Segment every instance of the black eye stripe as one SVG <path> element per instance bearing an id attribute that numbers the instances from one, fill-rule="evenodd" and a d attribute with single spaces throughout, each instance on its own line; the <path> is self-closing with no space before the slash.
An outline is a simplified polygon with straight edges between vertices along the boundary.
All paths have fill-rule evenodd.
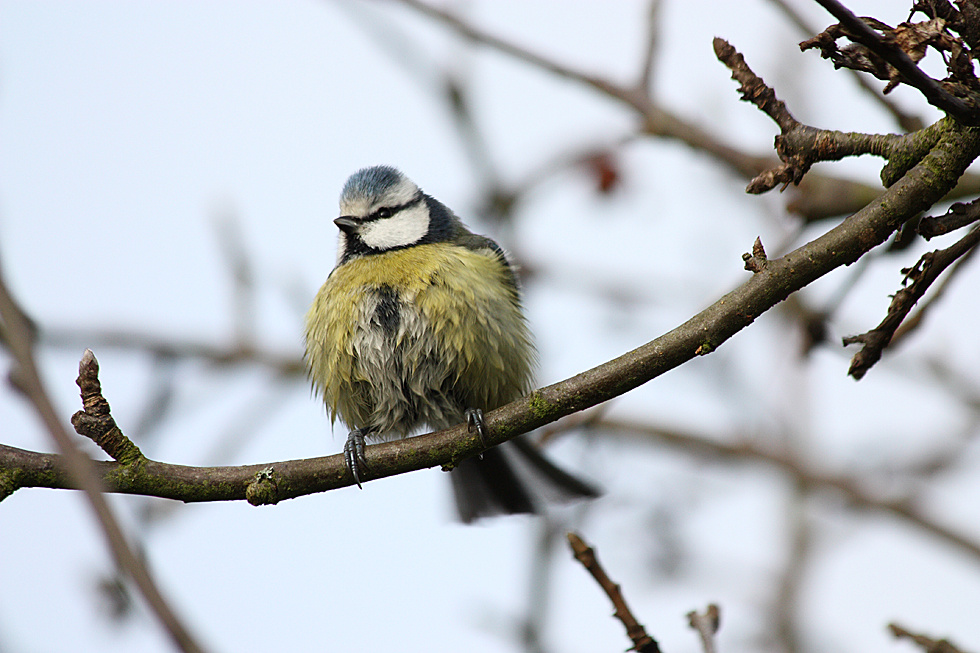
<path id="1" fill-rule="evenodd" d="M 365 218 L 365 221 L 373 221 L 390 217 L 407 208 L 411 207 L 420 203 L 422 199 L 422 195 L 418 194 L 411 200 L 403 204 L 391 207 L 381 207 Z M 387 215 L 382 215 L 383 212 L 387 212 Z"/>

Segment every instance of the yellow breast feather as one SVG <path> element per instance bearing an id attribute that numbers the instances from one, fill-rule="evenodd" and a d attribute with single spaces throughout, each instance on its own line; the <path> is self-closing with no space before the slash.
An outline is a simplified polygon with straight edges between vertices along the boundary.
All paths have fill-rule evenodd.
<path id="1" fill-rule="evenodd" d="M 366 419 L 372 407 L 363 405 L 363 398 L 350 398 L 367 381 L 359 371 L 354 346 L 354 324 L 366 324 L 375 305 L 370 298 L 377 289 L 386 287 L 396 292 L 400 301 L 419 313 L 426 328 L 435 336 L 426 345 L 438 349 L 418 357 L 414 364 L 427 365 L 426 360 L 437 360 L 455 377 L 467 406 L 489 410 L 512 400 L 529 390 L 534 351 L 515 289 L 510 282 L 510 270 L 491 250 L 475 251 L 448 243 L 432 243 L 355 259 L 335 269 L 320 290 L 307 317 L 307 360 L 311 362 L 311 376 L 315 389 L 321 393 L 333 419 L 339 414 L 347 422 Z M 414 333 L 400 333 L 398 337 L 414 337 Z M 423 383 L 431 374 L 419 376 Z M 417 387 L 414 391 L 425 392 L 427 388 Z"/>

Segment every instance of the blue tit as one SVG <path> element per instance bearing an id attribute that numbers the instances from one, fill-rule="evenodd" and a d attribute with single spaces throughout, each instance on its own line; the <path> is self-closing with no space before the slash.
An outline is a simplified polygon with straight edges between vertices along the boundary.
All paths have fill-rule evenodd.
<path id="1" fill-rule="evenodd" d="M 467 422 L 484 435 L 483 414 L 529 392 L 536 355 L 521 303 L 517 277 L 503 250 L 493 240 L 470 232 L 453 212 L 391 166 L 377 166 L 358 171 L 347 180 L 340 197 L 340 216 L 334 220 L 340 231 L 337 263 L 314 300 L 306 318 L 305 359 L 315 392 L 321 397 L 332 420 L 338 418 L 352 430 L 344 447 L 346 463 L 358 485 L 367 464 L 364 454 L 364 439 L 404 438 L 424 427 L 436 430 Z M 488 515 L 535 512 L 539 502 L 531 487 L 558 497 L 595 496 L 593 488 L 549 463 L 531 444 L 516 440 L 459 463 L 451 473 L 459 516 L 465 522 Z"/>

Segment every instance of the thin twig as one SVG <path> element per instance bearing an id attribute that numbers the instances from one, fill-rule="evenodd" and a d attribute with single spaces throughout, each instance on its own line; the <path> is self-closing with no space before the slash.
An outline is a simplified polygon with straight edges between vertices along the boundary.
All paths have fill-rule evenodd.
<path id="1" fill-rule="evenodd" d="M 939 523 L 923 513 L 910 501 L 903 499 L 890 499 L 878 496 L 864 488 L 857 479 L 847 476 L 818 472 L 794 457 L 782 452 L 758 447 L 747 439 L 734 443 L 728 443 L 673 429 L 655 428 L 640 422 L 619 419 L 603 418 L 595 426 L 609 432 L 619 432 L 647 437 L 687 453 L 701 456 L 758 462 L 780 471 L 811 491 L 824 491 L 829 490 L 839 493 L 851 504 L 857 508 L 889 514 L 955 547 L 980 562 L 980 543 L 966 534 L 958 532 L 950 527 Z"/>
<path id="2" fill-rule="evenodd" d="M 744 101 L 751 102 L 770 117 L 780 128 L 781 132 L 785 134 L 799 127 L 800 123 L 789 112 L 784 102 L 778 99 L 774 90 L 749 68 L 741 54 L 723 38 L 715 37 L 713 41 L 713 46 L 716 57 L 732 71 L 732 79 L 739 82 L 739 91 Z"/>
<path id="3" fill-rule="evenodd" d="M 693 629 L 697 631 L 702 642 L 702 646 L 704 653 L 716 653 L 716 649 L 714 641 L 714 637 L 717 632 L 720 625 L 720 609 L 718 605 L 711 603 L 703 613 L 692 611 L 686 615 L 689 621 L 689 626 Z"/>
<path id="4" fill-rule="evenodd" d="M 716 57 L 731 70 L 731 78 L 738 82 L 742 100 L 753 104 L 772 119 L 779 127 L 781 132 L 775 139 L 777 153 L 782 163 L 763 171 L 750 181 L 746 189 L 749 193 L 763 193 L 781 185 L 783 189 L 790 184 L 799 184 L 812 165 L 821 161 L 835 161 L 850 156 L 868 154 L 890 159 L 895 152 L 902 152 L 910 163 L 900 170 L 903 174 L 928 152 L 928 147 L 920 145 L 922 138 L 916 141 L 906 136 L 871 134 L 818 129 L 798 122 L 768 84 L 750 68 L 740 53 L 724 39 L 717 37 L 712 41 Z M 892 174 L 885 185 L 889 185 L 901 175 Z M 913 156 L 904 150 L 914 148 L 918 156 Z M 930 132 L 938 139 L 938 129 Z"/>
<path id="5" fill-rule="evenodd" d="M 963 653 L 963 650 L 959 648 L 944 638 L 938 640 L 921 634 L 914 633 L 903 627 L 895 623 L 890 623 L 888 627 L 893 636 L 899 639 L 909 639 L 918 646 L 926 653 Z"/>
<path id="6" fill-rule="evenodd" d="M 946 291 L 961 270 L 965 269 L 966 265 L 976 253 L 977 248 L 973 247 L 950 267 L 949 271 L 936 286 L 930 296 L 918 305 L 918 309 L 904 320 L 894 333 L 888 346 L 895 347 L 923 324 L 929 312 L 944 296 Z"/>
<path id="7" fill-rule="evenodd" d="M 946 213 L 942 216 L 922 218 L 916 227 L 916 232 L 928 240 L 933 237 L 945 234 L 973 223 L 980 220 L 980 199 L 967 203 L 957 202 L 951 205 Z"/>
<path id="8" fill-rule="evenodd" d="M 661 0 L 650 0 L 647 10 L 647 31 L 643 59 L 637 87 L 645 93 L 652 93 L 653 81 L 653 76 L 659 42 L 661 9 Z"/>
<path id="9" fill-rule="evenodd" d="M 813 529 L 809 523 L 806 513 L 807 488 L 803 483 L 793 482 L 787 498 L 786 519 L 789 532 L 785 534 L 787 549 L 784 566 L 778 582 L 778 587 L 772 602 L 773 621 L 779 648 L 785 653 L 799 653 L 805 649 L 797 622 L 801 596 L 805 585 L 805 573 L 812 549 Z"/>
<path id="10" fill-rule="evenodd" d="M 76 382 L 80 389 L 83 406 L 83 410 L 76 412 L 72 417 L 72 424 L 77 433 L 88 437 L 115 460 L 127 465 L 136 463 L 145 458 L 140 450 L 117 426 L 111 414 L 109 405 L 102 393 L 101 384 L 98 376 L 99 365 L 91 349 L 86 349 L 79 364 L 79 374 Z"/>
<path id="11" fill-rule="evenodd" d="M 624 626 L 633 645 L 629 650 L 634 650 L 640 653 L 660 653 L 659 645 L 656 640 L 647 634 L 643 625 L 639 623 L 632 613 L 622 594 L 620 586 L 612 581 L 599 563 L 593 548 L 588 546 L 576 533 L 568 532 L 567 537 L 574 556 L 586 569 L 593 577 L 610 600 L 615 608 L 614 615 Z"/>
<path id="12" fill-rule="evenodd" d="M 918 89 L 929 103 L 967 124 L 977 124 L 977 113 L 964 101 L 950 94 L 937 82 L 923 72 L 901 48 L 887 42 L 864 21 L 855 16 L 852 12 L 835 0 L 817 0 L 817 2 L 833 15 L 850 34 L 853 40 L 867 47 L 886 61 L 897 70 L 907 84 Z"/>
<path id="13" fill-rule="evenodd" d="M 853 356 L 848 374 L 859 380 L 881 357 L 884 350 L 890 343 L 895 332 L 920 298 L 945 269 L 957 260 L 971 252 L 980 241 L 980 226 L 974 226 L 968 234 L 946 249 L 932 251 L 923 255 L 914 267 L 903 271 L 906 275 L 906 279 L 913 279 L 911 286 L 900 289 L 894 296 L 886 316 L 878 326 L 863 334 L 843 338 L 843 345 L 863 344 L 862 349 Z"/>
<path id="14" fill-rule="evenodd" d="M 8 291 L 5 281 L 0 274 L 0 313 L 6 345 L 15 361 L 14 379 L 17 386 L 29 399 L 61 453 L 59 462 L 64 464 L 72 484 L 83 490 L 94 512 L 110 550 L 117 564 L 134 582 L 175 645 L 187 653 L 198 653 L 204 650 L 163 597 L 150 573 L 128 543 L 102 492 L 102 486 L 89 458 L 77 448 L 58 416 L 44 387 L 34 358 L 32 329 L 24 313 Z"/>
<path id="15" fill-rule="evenodd" d="M 134 331 L 103 329 L 72 329 L 55 327 L 42 329 L 38 337 L 41 344 L 67 349 L 91 348 L 101 350 L 109 348 L 144 352 L 163 360 L 179 360 L 192 359 L 220 367 L 236 365 L 259 365 L 286 377 L 306 379 L 306 369 L 299 352 L 294 354 L 280 353 L 239 343 L 230 347 L 197 340 L 184 340 L 160 337 L 153 334 Z"/>
<path id="16" fill-rule="evenodd" d="M 217 233 L 219 247 L 225 266 L 232 281 L 232 319 L 235 332 L 235 342 L 242 347 L 248 347 L 255 339 L 256 324 L 254 324 L 257 313 L 255 306 L 256 299 L 254 266 L 247 249 L 240 219 L 230 209 L 215 213 L 213 220 L 214 228 Z"/>
<path id="17" fill-rule="evenodd" d="M 848 69 L 854 79 L 862 90 L 874 99 L 892 115 L 898 125 L 906 132 L 913 132 L 922 128 L 924 124 L 922 119 L 904 111 L 900 106 L 884 95 L 875 87 L 859 71 Z M 818 30 L 807 22 L 793 6 L 785 0 L 769 0 L 771 4 L 777 7 L 798 30 L 803 35 L 808 37 L 816 34 Z"/>

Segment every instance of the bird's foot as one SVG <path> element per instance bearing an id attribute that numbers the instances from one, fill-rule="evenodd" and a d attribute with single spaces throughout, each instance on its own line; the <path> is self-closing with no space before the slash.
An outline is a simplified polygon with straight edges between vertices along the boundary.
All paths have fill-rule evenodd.
<path id="1" fill-rule="evenodd" d="M 361 483 L 361 473 L 369 469 L 365 456 L 365 435 L 369 432 L 362 429 L 354 429 L 349 434 L 343 449 L 346 466 L 351 473 L 359 489 L 363 489 Z"/>
<path id="2" fill-rule="evenodd" d="M 479 437 L 482 445 L 484 449 L 489 448 L 487 438 L 489 434 L 488 429 L 485 423 L 482 410 L 478 408 L 470 408 L 465 411 L 465 420 L 469 430 L 475 430 Z M 480 456 L 482 459 L 482 451 Z"/>

